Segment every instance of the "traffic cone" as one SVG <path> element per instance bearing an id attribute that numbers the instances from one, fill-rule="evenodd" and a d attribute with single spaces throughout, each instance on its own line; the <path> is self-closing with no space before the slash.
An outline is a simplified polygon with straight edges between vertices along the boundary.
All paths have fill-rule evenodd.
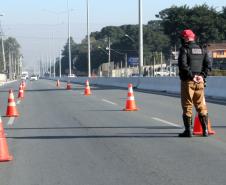
<path id="1" fill-rule="evenodd" d="M 0 136 L 0 162 L 3 162 L 10 161 L 14 158 L 9 154 L 8 147 L 6 139 L 4 132 L 4 129 L 2 125 L 2 121 L 0 121 L 0 125 L 2 128 L 2 132 Z"/>
<path id="2" fill-rule="evenodd" d="M 60 81 L 58 79 L 57 82 L 56 86 L 59 87 L 60 87 Z"/>
<path id="3" fill-rule="evenodd" d="M 193 135 L 202 135 L 203 133 L 203 132 L 200 120 L 199 119 L 198 114 L 196 114 L 194 122 Z M 208 134 L 211 135 L 215 134 L 216 132 L 212 130 L 211 125 L 211 123 L 209 119 L 208 120 Z"/>
<path id="4" fill-rule="evenodd" d="M 19 88 L 18 97 L 19 99 L 23 99 L 24 97 L 24 91 L 22 85 L 22 83 Z"/>
<path id="5" fill-rule="evenodd" d="M 15 117 L 19 116 L 19 114 L 16 108 L 16 104 L 14 98 L 13 92 L 11 88 L 9 91 L 8 102 L 8 104 L 6 114 L 6 116 L 11 117 Z"/>
<path id="6" fill-rule="evenodd" d="M 1 116 L 0 117 L 0 137 L 4 137 L 5 135 L 2 121 Z"/>
<path id="7" fill-rule="evenodd" d="M 86 80 L 85 90 L 84 91 L 84 95 L 87 96 L 91 95 L 91 90 L 90 89 L 89 82 L 90 81 Z"/>
<path id="8" fill-rule="evenodd" d="M 67 82 L 66 90 L 67 88 L 67 90 L 71 90 L 72 88 L 71 84 L 69 83 L 71 82 Z"/>
<path id="9" fill-rule="evenodd" d="M 25 81 L 22 81 L 22 87 L 25 92 L 26 86 L 26 85 Z"/>
<path id="10" fill-rule="evenodd" d="M 127 98 L 126 105 L 125 109 L 122 110 L 126 111 L 137 111 L 138 109 L 136 106 L 135 99 L 134 97 L 132 84 L 128 84 L 128 93 Z"/>

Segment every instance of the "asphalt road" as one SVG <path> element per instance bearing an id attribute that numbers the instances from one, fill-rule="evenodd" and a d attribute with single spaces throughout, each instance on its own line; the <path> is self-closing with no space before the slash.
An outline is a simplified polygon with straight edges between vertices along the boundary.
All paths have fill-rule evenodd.
<path id="1" fill-rule="evenodd" d="M 61 87 L 57 89 L 55 81 L 40 80 L 33 82 L 28 81 L 24 99 L 16 105 L 21 116 L 15 119 L 4 117 L 7 105 L 8 90 L 12 87 L 16 98 L 19 82 L 12 83 L 0 88 L 0 111 L 4 125 L 9 149 L 14 158 L 11 162 L 0 162 L 0 185 L 213 185 L 226 184 L 226 122 L 225 105 L 208 103 L 209 114 L 213 129 L 217 134 L 209 137 L 177 138 L 178 133 L 183 131 L 181 114 L 180 99 L 176 97 L 172 97 L 135 91 L 135 99 L 139 110 L 135 112 L 126 112 L 122 110 L 125 106 L 127 90 L 107 87 L 92 87 L 92 95 L 87 97 L 83 95 L 84 86 L 73 83 L 73 90 L 65 90 L 66 84 L 61 82 Z"/>

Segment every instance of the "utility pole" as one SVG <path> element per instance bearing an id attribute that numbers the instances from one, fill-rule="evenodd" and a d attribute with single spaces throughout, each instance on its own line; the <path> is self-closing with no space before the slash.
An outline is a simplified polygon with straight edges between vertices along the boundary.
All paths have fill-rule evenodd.
<path id="1" fill-rule="evenodd" d="M 111 44 L 110 37 L 108 37 L 108 53 L 109 51 L 108 56 L 108 77 L 110 77 L 110 70 L 111 56 Z"/>
<path id="2" fill-rule="evenodd" d="M 127 64 L 127 53 L 125 53 L 125 69 L 126 71 L 125 76 L 128 77 L 128 73 Z"/>
<path id="3" fill-rule="evenodd" d="M 54 64 L 53 69 L 54 67 L 53 71 L 54 69 L 54 79 L 56 75 L 56 69 L 55 68 L 56 60 L 54 55 Z"/>
<path id="4" fill-rule="evenodd" d="M 69 74 L 67 75 L 71 76 L 71 49 L 70 34 L 70 13 L 68 0 L 67 0 L 67 4 L 68 14 L 68 45 L 69 59 Z"/>
<path id="5" fill-rule="evenodd" d="M 61 52 L 60 50 L 59 61 L 59 76 L 61 79 Z"/>
<path id="6" fill-rule="evenodd" d="M 161 67 L 161 73 L 163 70 L 163 56 L 161 51 L 160 55 Z"/>
<path id="7" fill-rule="evenodd" d="M 139 68 L 139 73 L 140 77 L 142 75 L 143 61 L 143 30 L 142 15 L 142 0 L 139 0 L 139 65 L 140 63 Z"/>
<path id="8" fill-rule="evenodd" d="M 90 49 L 90 38 L 89 23 L 89 0 L 87 0 L 87 35 L 88 49 L 88 77 L 91 77 L 91 64 Z"/>
<path id="9" fill-rule="evenodd" d="M 9 50 L 8 56 L 9 60 L 9 78 L 11 81 L 12 77 L 12 67 L 11 64 L 12 66 L 11 62 L 11 58 L 12 60 L 11 55 L 10 48 Z"/>

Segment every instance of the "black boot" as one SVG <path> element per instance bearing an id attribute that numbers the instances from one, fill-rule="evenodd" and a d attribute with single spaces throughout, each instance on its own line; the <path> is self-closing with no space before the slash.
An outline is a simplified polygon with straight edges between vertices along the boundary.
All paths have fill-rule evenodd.
<path id="1" fill-rule="evenodd" d="M 189 117 L 185 115 L 183 115 L 183 120 L 185 128 L 185 131 L 184 132 L 179 134 L 179 137 L 192 137 L 192 132 L 191 128 L 192 124 L 192 117 Z"/>
<path id="2" fill-rule="evenodd" d="M 204 137 L 208 137 L 208 115 L 199 115 L 199 119 L 202 127 L 203 133 L 203 135 Z"/>

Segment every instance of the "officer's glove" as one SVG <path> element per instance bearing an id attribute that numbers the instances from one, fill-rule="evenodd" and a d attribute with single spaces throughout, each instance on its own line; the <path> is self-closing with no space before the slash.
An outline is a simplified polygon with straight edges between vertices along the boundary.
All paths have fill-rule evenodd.
<path id="1" fill-rule="evenodd" d="M 193 79 L 194 82 L 199 83 L 203 83 L 204 81 L 203 77 L 200 75 L 195 75 Z"/>

